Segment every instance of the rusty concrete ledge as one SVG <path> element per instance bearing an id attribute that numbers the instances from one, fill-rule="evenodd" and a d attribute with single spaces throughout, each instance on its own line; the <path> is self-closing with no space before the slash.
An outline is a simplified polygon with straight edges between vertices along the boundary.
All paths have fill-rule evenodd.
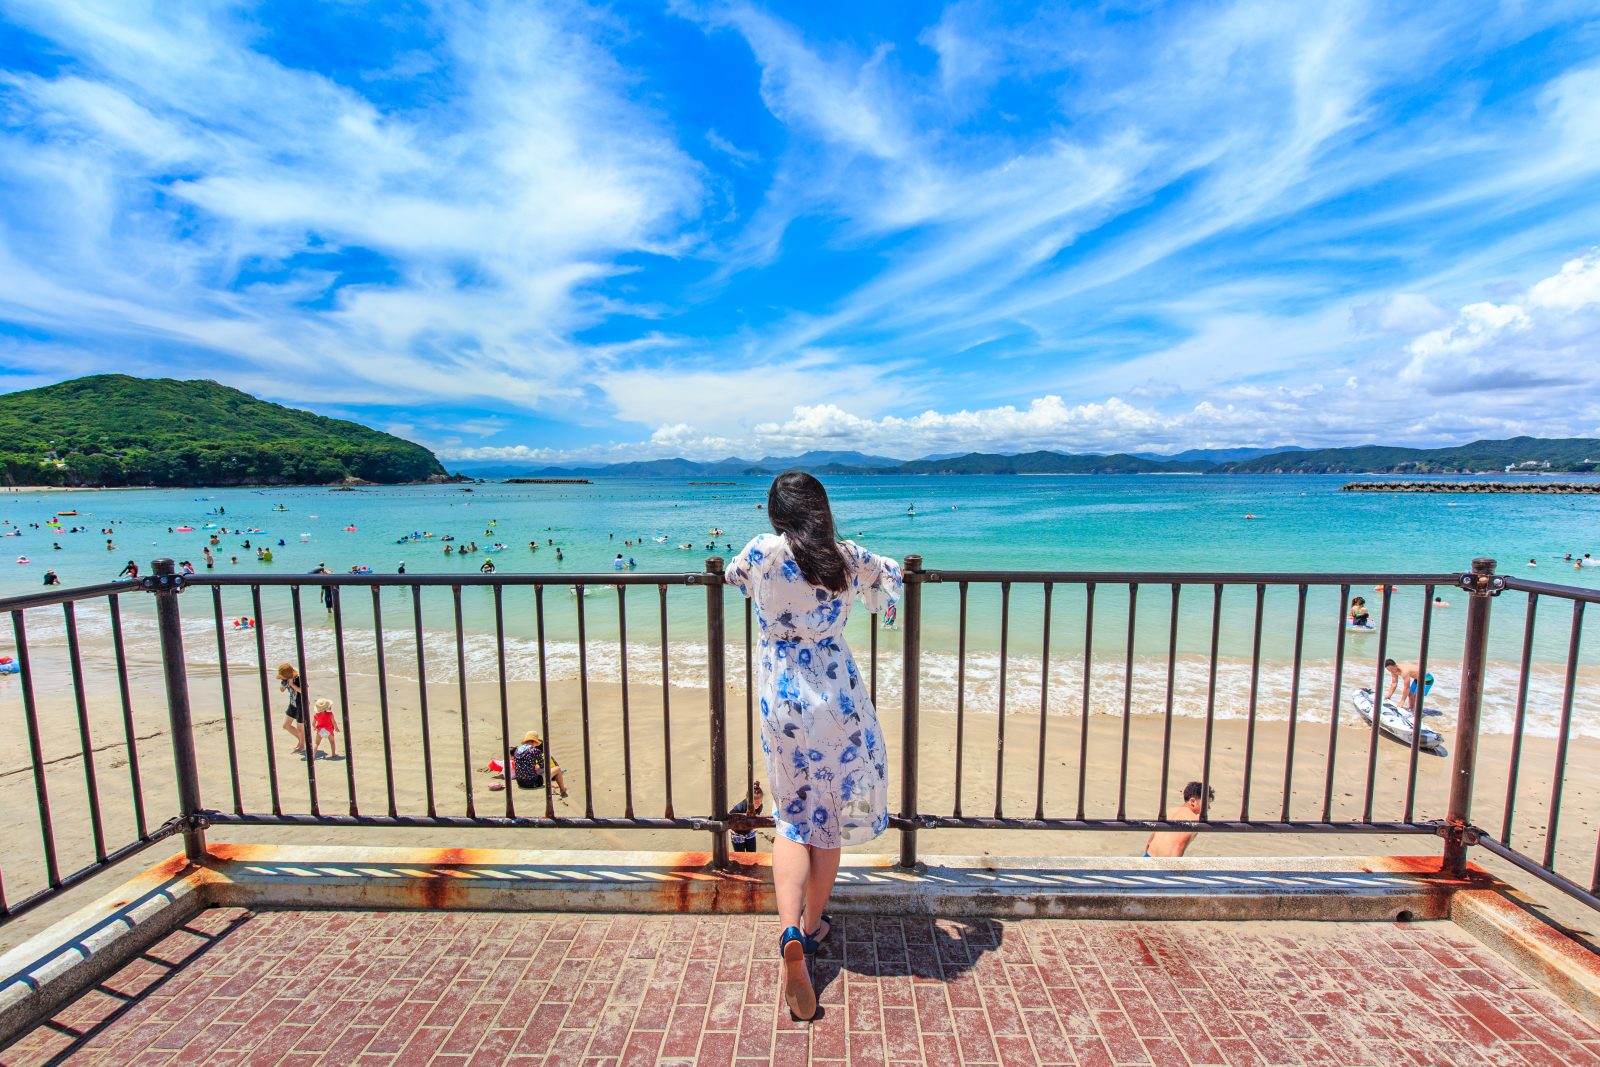
<path id="1" fill-rule="evenodd" d="M 1516 894 L 1489 888 L 1459 892 L 1452 898 L 1451 919 L 1593 1024 L 1600 1028 L 1600 957 L 1520 904 Z"/>
<path id="2" fill-rule="evenodd" d="M 1119 858 L 939 857 L 915 871 L 898 870 L 889 856 L 846 855 L 833 903 L 842 912 L 983 916 L 1239 920 L 1246 919 L 1348 920 L 1445 919 L 1451 894 L 1466 883 L 1440 878 L 1437 859 L 1375 858 L 1129 860 Z M 218 844 L 202 875 L 208 903 L 246 907 L 415 908 L 613 912 L 770 912 L 773 902 L 768 855 L 736 853 L 732 872 L 711 872 L 706 853 L 456 850 Z"/>
<path id="3" fill-rule="evenodd" d="M 139 874 L 109 894 L 88 905 L 0 956 L 0 1047 L 47 1018 L 78 995 L 155 944 L 207 906 L 202 883 L 180 854 Z"/>
<path id="4" fill-rule="evenodd" d="M 181 854 L 153 867 L 95 903 L 0 958 L 0 1046 L 17 1036 L 208 906 L 261 908 L 538 910 L 596 912 L 772 912 L 769 856 L 736 854 L 733 871 L 711 872 L 706 853 L 481 850 L 213 844 L 200 867 L 188 866 Z M 1215 858 L 1132 860 L 1122 858 L 938 857 L 914 871 L 898 870 L 889 856 L 845 855 L 833 906 L 842 912 L 970 917 L 1056 917 L 1161 920 L 1343 920 L 1448 919 L 1453 895 L 1495 885 L 1479 871 L 1460 881 L 1440 876 L 1437 858 Z"/>

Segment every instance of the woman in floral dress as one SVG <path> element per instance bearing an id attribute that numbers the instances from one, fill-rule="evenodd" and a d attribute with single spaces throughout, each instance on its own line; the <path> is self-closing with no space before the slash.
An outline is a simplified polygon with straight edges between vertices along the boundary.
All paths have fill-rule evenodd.
<path id="1" fill-rule="evenodd" d="M 770 487 L 766 511 L 776 533 L 754 537 L 728 567 L 726 580 L 751 598 L 760 631 L 758 684 L 762 747 L 772 788 L 776 830 L 772 862 L 779 917 L 785 928 L 780 943 L 785 969 L 785 998 L 799 1020 L 814 1016 L 816 1001 L 804 960 L 831 931 L 825 908 L 838 871 L 841 847 L 873 840 L 887 828 L 887 754 L 874 707 L 843 636 L 853 598 L 859 594 L 872 612 L 883 612 L 898 600 L 903 582 L 899 566 L 848 541 L 839 541 L 825 490 L 815 478 L 799 471 L 779 475 Z"/>

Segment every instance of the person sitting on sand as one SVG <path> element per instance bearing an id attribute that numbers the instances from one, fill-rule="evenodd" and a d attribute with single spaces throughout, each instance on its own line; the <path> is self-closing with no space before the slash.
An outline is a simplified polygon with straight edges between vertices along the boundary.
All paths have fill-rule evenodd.
<path id="1" fill-rule="evenodd" d="M 277 676 L 281 690 L 287 694 L 288 702 L 281 728 L 290 734 L 296 741 L 294 752 L 303 754 L 306 750 L 305 741 L 304 715 L 302 706 L 303 688 L 299 674 L 292 664 L 282 663 L 277 670 Z"/>
<path id="2" fill-rule="evenodd" d="M 569 798 L 563 770 L 553 756 L 547 756 L 540 734 L 530 731 L 510 754 L 511 777 L 518 787 L 526 789 L 540 788 L 544 786 L 544 763 L 548 760 L 551 783 L 558 789 L 561 799 L 565 800 Z"/>
<path id="3" fill-rule="evenodd" d="M 1196 833 L 1191 831 L 1159 831 L 1151 834 L 1147 841 L 1144 858 L 1166 858 L 1183 856 Z M 1182 803 L 1167 810 L 1166 818 L 1170 821 L 1198 821 L 1202 808 L 1201 796 L 1204 790 L 1208 803 L 1216 798 L 1214 789 L 1205 790 L 1199 781 L 1191 781 L 1184 787 Z"/>
<path id="4" fill-rule="evenodd" d="M 322 698 L 315 701 L 312 725 L 314 738 L 313 751 L 317 759 L 323 757 L 320 749 L 325 738 L 329 747 L 328 757 L 332 759 L 338 758 L 335 734 L 336 728 L 332 711 L 333 705 L 330 699 Z"/>
<path id="5" fill-rule="evenodd" d="M 1403 679 L 1407 683 L 1401 702 L 1402 710 L 1412 711 L 1416 702 L 1418 685 L 1421 684 L 1423 695 L 1430 691 L 1434 680 L 1430 672 L 1424 676 L 1417 664 L 1407 663 L 1398 663 L 1392 659 L 1386 659 L 1384 667 L 1392 679 L 1384 698 L 1387 702 L 1394 694 Z"/>

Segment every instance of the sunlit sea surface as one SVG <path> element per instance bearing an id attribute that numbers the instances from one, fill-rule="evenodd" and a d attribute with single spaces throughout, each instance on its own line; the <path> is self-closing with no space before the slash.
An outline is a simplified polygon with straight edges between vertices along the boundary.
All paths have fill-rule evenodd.
<path id="1" fill-rule="evenodd" d="M 1600 587 L 1600 568 L 1574 570 L 1563 555 L 1600 554 L 1600 496 L 1341 493 L 1346 476 L 861 477 L 826 479 L 841 534 L 897 559 L 918 552 L 928 569 L 1459 574 L 1476 556 L 1494 557 L 1504 573 L 1593 590 Z M 619 552 L 643 573 L 698 572 L 709 555 L 730 556 L 768 526 L 762 510 L 768 479 L 740 479 L 734 485 L 609 479 L 585 485 L 416 486 L 337 492 L 322 488 L 0 494 L 4 533 L 0 594 L 38 591 L 48 566 L 69 586 L 111 581 L 126 561 L 171 556 L 205 570 L 200 549 L 218 532 L 214 575 L 303 574 L 320 565 L 470 575 L 491 558 L 501 573 L 609 574 Z M 1219 717 L 1245 715 L 1255 654 L 1257 594 L 1255 586 L 1185 585 L 1179 594 L 1177 639 L 1172 638 L 1173 593 L 1169 582 L 1141 586 L 1134 613 L 1132 690 L 1128 689 L 1130 587 L 1116 580 L 1096 585 L 1088 688 L 1093 709 L 1161 710 L 1171 669 L 1177 714 L 1204 715 L 1215 610 Z M 1343 689 L 1376 681 L 1379 635 L 1343 633 L 1339 587 L 1310 587 L 1301 630 L 1296 588 L 1269 587 L 1262 603 L 1258 686 L 1261 715 L 1280 718 L 1287 703 L 1299 629 L 1304 692 L 1331 692 L 1334 667 L 1343 662 Z M 1057 585 L 1050 593 L 1049 657 L 1044 657 L 1045 594 L 1038 583 L 1018 582 L 1005 598 L 1006 693 L 1035 706 L 1047 681 L 1052 711 L 1076 712 L 1083 695 L 1089 596 L 1083 584 Z M 953 703 L 958 676 L 968 709 L 991 710 L 998 705 L 1002 599 L 999 586 L 975 584 L 968 589 L 965 658 L 960 661 L 959 590 L 954 584 L 925 585 L 923 689 L 932 704 Z M 1570 603 L 1545 597 L 1537 610 L 1528 716 L 1532 731 L 1556 731 L 1573 614 Z M 1489 729 L 1510 729 L 1528 598 L 1518 592 L 1495 601 L 1485 715 Z M 704 677 L 705 591 L 666 579 L 669 668 L 684 685 Z M 1428 662 L 1446 699 L 1459 669 L 1466 601 L 1461 591 L 1442 586 L 1429 625 Z M 660 676 L 661 612 L 659 592 L 652 586 L 627 593 L 628 668 L 635 678 Z M 494 592 L 463 588 L 460 606 L 468 677 L 498 677 Z M 1350 589 L 1389 622 L 1387 655 L 1415 661 L 1421 652 L 1424 592 L 1402 587 L 1384 613 L 1383 593 L 1366 584 Z M 592 678 L 620 673 L 618 593 L 598 586 L 582 600 Z M 449 587 L 423 592 L 424 644 L 430 681 L 455 677 L 455 600 Z M 537 676 L 533 592 L 515 587 L 499 598 L 510 678 Z M 548 672 L 557 678 L 577 671 L 577 598 L 563 584 L 543 596 Z M 390 672 L 403 678 L 417 659 L 413 607 L 408 591 L 383 592 L 383 635 Z M 371 593 L 346 591 L 340 607 L 350 670 L 366 671 L 375 651 Z M 1581 637 L 1574 731 L 1600 736 L 1600 714 L 1587 682 L 1596 668 L 1595 640 Z M 270 657 L 290 658 L 292 606 L 286 590 L 262 594 Z M 309 658 L 332 654 L 333 622 L 310 588 L 301 595 Z M 211 593 L 192 589 L 182 600 L 190 642 L 216 642 Z M 881 683 L 898 686 L 900 633 L 879 632 Z M 46 645 L 60 638 L 59 614 L 29 612 L 30 636 Z M 110 632 L 104 608 L 85 604 L 78 623 L 86 641 Z M 131 641 L 151 638 L 149 614 L 130 597 L 124 613 Z M 224 620 L 254 613 L 247 588 L 224 595 Z M 729 591 L 729 641 L 743 642 L 743 601 Z M 858 611 L 849 634 L 859 657 L 870 647 L 869 619 Z M 253 656 L 253 639 L 229 632 L 230 657 Z M 445 555 L 444 535 L 480 552 Z M 270 565 L 255 558 L 263 544 L 275 554 Z M 43 524 L 68 509 L 57 532 Z M 742 672 L 742 647 L 729 660 Z"/>

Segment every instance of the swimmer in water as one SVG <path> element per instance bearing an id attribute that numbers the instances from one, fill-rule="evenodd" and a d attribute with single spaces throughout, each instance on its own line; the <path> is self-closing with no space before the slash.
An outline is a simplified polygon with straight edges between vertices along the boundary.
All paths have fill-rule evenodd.
<path id="1" fill-rule="evenodd" d="M 1358 596 L 1351 601 L 1348 625 L 1365 628 L 1370 628 L 1371 624 L 1369 614 L 1364 597 Z"/>

